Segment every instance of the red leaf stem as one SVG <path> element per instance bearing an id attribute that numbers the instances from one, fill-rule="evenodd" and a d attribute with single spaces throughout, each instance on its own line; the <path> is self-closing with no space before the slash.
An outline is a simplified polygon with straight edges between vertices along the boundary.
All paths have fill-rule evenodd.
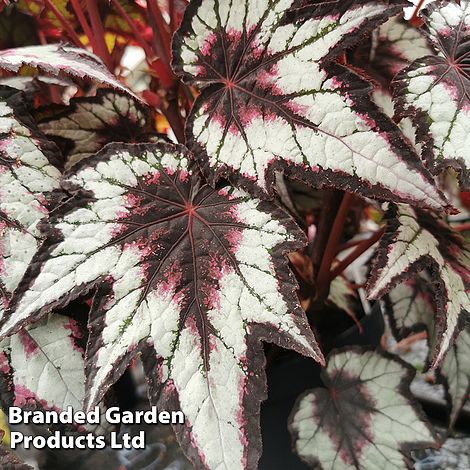
<path id="1" fill-rule="evenodd" d="M 50 0 L 44 0 L 47 6 L 53 13 L 67 32 L 70 38 L 74 43 L 77 47 L 84 47 L 79 37 L 70 23 Z"/>
<path id="2" fill-rule="evenodd" d="M 94 0 L 86 0 L 86 4 L 88 10 L 92 28 L 94 35 L 94 51 L 103 61 L 109 70 L 112 71 L 113 67 L 112 60 L 107 46 L 105 40 L 105 33 L 98 8 L 97 2 Z"/>
<path id="3" fill-rule="evenodd" d="M 352 248 L 360 244 L 363 240 L 361 239 L 355 239 L 357 240 L 352 240 L 345 243 L 339 245 L 337 251 L 337 253 L 339 253 L 350 248 Z"/>
<path id="4" fill-rule="evenodd" d="M 345 192 L 340 206 L 332 227 L 328 241 L 322 259 L 316 282 L 317 287 L 316 300 L 318 303 L 323 301 L 329 296 L 330 282 L 330 268 L 337 252 L 338 245 L 341 237 L 345 221 L 354 200 L 354 196 L 350 193 Z"/>
<path id="5" fill-rule="evenodd" d="M 134 40 L 140 44 L 146 55 L 147 59 L 150 65 L 154 61 L 155 55 L 154 51 L 142 35 L 139 29 L 136 25 L 134 21 L 128 14 L 124 9 L 118 0 L 111 0 L 111 2 L 114 6 L 119 14 L 128 24 L 132 31 L 134 35 Z"/>
<path id="6" fill-rule="evenodd" d="M 451 227 L 455 230 L 459 232 L 469 231 L 470 229 L 470 222 L 467 222 L 465 223 Z"/>
<path id="7" fill-rule="evenodd" d="M 170 52 L 171 42 L 169 34 L 167 30 L 167 26 L 164 21 L 159 8 L 155 1 L 156 0 L 148 0 L 147 4 L 148 8 L 149 20 L 153 31 L 154 47 L 157 54 L 162 60 L 168 68 L 168 70 L 172 73 L 170 62 Z"/>
<path id="8" fill-rule="evenodd" d="M 409 21 L 413 26 L 417 26 L 417 27 L 421 26 L 422 23 L 419 17 L 419 12 L 424 3 L 425 0 L 420 0 L 416 6 L 412 16 Z"/>
<path id="9" fill-rule="evenodd" d="M 94 42 L 95 42 L 93 32 L 85 16 L 80 4 L 78 0 L 71 0 L 72 6 L 77 16 L 79 22 L 83 30 L 84 34 L 88 37 L 89 41 L 92 46 L 93 50 L 95 49 Z"/>
<path id="10" fill-rule="evenodd" d="M 177 22 L 175 4 L 174 0 L 168 0 L 168 8 L 170 20 L 170 30 L 172 33 L 175 32 L 177 26 Z"/>
<path id="11" fill-rule="evenodd" d="M 340 274 L 353 262 L 371 247 L 381 238 L 385 231 L 385 227 L 378 231 L 371 237 L 367 239 L 362 241 L 356 248 L 331 271 L 330 276 L 330 281 L 332 280 Z"/>

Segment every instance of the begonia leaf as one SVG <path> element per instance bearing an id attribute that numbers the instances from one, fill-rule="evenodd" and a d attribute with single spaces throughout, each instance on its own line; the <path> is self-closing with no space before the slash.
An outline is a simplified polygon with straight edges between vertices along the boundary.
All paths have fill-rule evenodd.
<path id="1" fill-rule="evenodd" d="M 434 298 L 432 284 L 426 279 L 418 275 L 410 278 L 399 284 L 390 291 L 384 299 L 386 310 L 394 335 L 400 340 L 406 337 L 411 333 L 421 330 L 428 329 L 433 327 L 433 319 L 435 312 Z"/>
<path id="2" fill-rule="evenodd" d="M 58 156 L 58 149 L 40 136 L 22 104 L 22 95 L 11 89 L 0 88 L 0 319 L 42 239 L 38 223 L 48 215 L 52 193 L 60 188 L 60 172 L 55 165 L 59 163 Z"/>
<path id="3" fill-rule="evenodd" d="M 397 112 L 400 117 L 410 116 L 418 130 L 418 139 L 423 145 L 423 154 L 430 169 L 437 174 L 447 167 L 452 167 L 459 171 L 462 187 L 468 189 L 470 182 L 469 176 L 470 156 L 470 73 L 468 57 L 470 53 L 470 1 L 452 2 L 437 1 L 430 4 L 421 14 L 425 21 L 424 31 L 438 53 L 424 56 L 416 60 L 407 68 L 398 74 L 394 82 L 394 92 L 397 102 Z"/>
<path id="4" fill-rule="evenodd" d="M 165 143 L 152 144 L 110 144 L 98 154 L 80 162 L 65 175 L 63 184 L 75 196 L 51 214 L 49 236 L 33 260 L 1 326 L 1 334 L 7 334 L 97 286 L 90 318 L 90 337 L 87 349 L 87 406 L 97 404 L 139 351 L 143 353 L 145 370 L 151 385 L 151 397 L 161 409 L 183 411 L 187 422 L 177 428 L 177 434 L 187 454 L 197 466 L 211 468 L 255 468 L 260 454 L 259 406 L 266 393 L 262 339 L 324 361 L 296 296 L 297 285 L 284 255 L 304 245 L 304 236 L 289 215 L 272 203 L 260 201 L 230 187 L 214 189 L 204 183 L 199 174 L 188 166 L 188 156 L 184 147 Z"/>
<path id="5" fill-rule="evenodd" d="M 223 177 L 254 195 L 264 197 L 272 195 L 276 170 L 281 170 L 287 175 L 318 187 L 331 186 L 360 193 L 366 196 L 409 202 L 422 206 L 441 208 L 446 204 L 418 157 L 403 138 L 395 125 L 374 106 L 369 96 L 371 85 L 334 59 L 359 42 L 362 36 L 401 10 L 405 1 L 345 1 L 308 6 L 292 11 L 293 0 L 238 1 L 194 0 L 189 6 L 173 44 L 174 70 L 186 81 L 197 86 L 201 91 L 187 123 L 187 142 L 211 185 Z"/>
<path id="6" fill-rule="evenodd" d="M 290 429 L 293 436 L 295 450 L 304 461 L 312 466 L 319 466 L 324 470 L 338 470 L 355 469 L 359 470 L 392 469 L 409 469 L 410 460 L 407 450 L 430 447 L 436 444 L 433 432 L 414 402 L 409 391 L 409 385 L 414 374 L 412 370 L 403 363 L 372 351 L 347 350 L 334 353 L 330 356 L 326 369 L 321 373 L 325 388 L 318 388 L 308 391 L 299 398 L 290 417 Z"/>
<path id="7" fill-rule="evenodd" d="M 433 213 L 403 205 L 391 208 L 388 214 L 388 226 L 386 234 L 381 239 L 368 284 L 368 293 L 371 298 L 379 298 L 399 283 L 412 277 L 427 267 L 431 268 L 436 308 L 436 338 L 431 365 L 434 367 L 440 363 L 462 326 L 465 318 L 470 312 L 470 247 L 463 237 Z"/>
<path id="8" fill-rule="evenodd" d="M 362 47 L 361 53 L 357 62 L 353 60 L 353 64 L 363 68 L 373 76 L 373 78 L 378 78 L 383 84 L 388 86 L 395 75 L 415 60 L 434 53 L 425 36 L 420 30 L 403 19 L 403 13 L 391 18 L 372 32 L 371 37 L 367 39 Z"/>
<path id="9" fill-rule="evenodd" d="M 17 72 L 24 66 L 28 66 L 55 76 L 62 76 L 66 75 L 76 78 L 90 80 L 102 85 L 120 90 L 135 96 L 135 95 L 107 70 L 101 59 L 84 49 L 60 44 L 46 44 L 48 45 L 30 46 L 4 50 L 0 51 L 0 68 L 12 72 Z"/>
<path id="10" fill-rule="evenodd" d="M 414 277 L 397 286 L 386 296 L 385 303 L 388 314 L 395 336 L 399 339 L 403 339 L 411 332 L 426 329 L 428 333 L 428 339 L 431 349 L 437 342 L 434 318 L 436 305 L 433 297 L 432 288 L 429 281 L 419 276 Z M 451 428 L 454 424 L 462 408 L 468 399 L 470 391 L 470 367 L 468 359 L 470 352 L 470 332 L 467 326 L 461 331 L 448 351 L 438 370 L 438 378 L 444 383 L 451 410 L 449 424 Z"/>
<path id="11" fill-rule="evenodd" d="M 450 428 L 454 425 L 463 407 L 469 398 L 470 392 L 470 364 L 468 359 L 470 356 L 470 329 L 466 326 L 456 339 L 443 361 L 439 371 L 440 376 L 443 378 L 451 408 L 450 419 Z"/>
<path id="12" fill-rule="evenodd" d="M 329 296 L 327 300 L 327 304 L 332 304 L 344 312 L 349 316 L 357 323 L 357 317 L 361 307 L 357 292 L 346 278 L 342 276 L 337 276 L 331 281 Z"/>
<path id="13" fill-rule="evenodd" d="M 61 150 L 66 161 L 64 168 L 68 169 L 80 160 L 93 154 L 102 149 L 106 144 L 114 142 L 127 142 L 131 143 L 148 142 L 154 138 L 155 130 L 152 126 L 152 122 L 150 109 L 145 107 L 129 95 L 123 93 L 100 89 L 95 97 L 83 97 L 72 99 L 69 105 L 55 105 L 38 110 L 38 127 L 47 137 L 56 143 Z"/>
<path id="14" fill-rule="evenodd" d="M 85 395 L 85 375 L 84 346 L 86 342 L 86 332 L 75 319 L 53 313 L 17 333 L 0 341 L 0 383 L 1 389 L 0 402 L 4 409 L 13 406 L 25 409 L 65 411 L 69 406 L 75 411 L 82 411 Z M 102 434 L 111 426 L 104 421 L 98 425 L 74 425 L 79 429 L 89 429 Z"/>

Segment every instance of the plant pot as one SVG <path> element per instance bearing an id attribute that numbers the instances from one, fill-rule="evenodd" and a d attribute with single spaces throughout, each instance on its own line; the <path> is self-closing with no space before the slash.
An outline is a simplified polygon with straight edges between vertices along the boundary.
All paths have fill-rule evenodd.
<path id="1" fill-rule="evenodd" d="M 259 470 L 308 470 L 310 467 L 303 463 L 292 450 L 292 443 L 290 434 L 287 427 L 288 418 L 299 395 L 309 389 L 323 385 L 320 377 L 321 367 L 311 359 L 293 353 L 283 357 L 267 369 L 268 399 L 261 405 L 261 428 L 263 444 L 263 452 L 259 465 Z M 357 345 L 378 347 L 384 331 L 384 321 L 380 305 L 377 301 L 370 314 L 363 317 L 360 322 L 363 329 L 362 334 L 356 325 L 348 329 L 338 336 L 333 344 L 335 348 L 351 345 Z"/>

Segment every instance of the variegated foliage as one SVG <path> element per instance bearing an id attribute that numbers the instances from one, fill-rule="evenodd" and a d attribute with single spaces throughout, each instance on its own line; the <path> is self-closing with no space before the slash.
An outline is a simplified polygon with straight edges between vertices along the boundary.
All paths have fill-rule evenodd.
<path id="1" fill-rule="evenodd" d="M 379 72 L 389 79 L 391 79 L 399 72 L 413 61 L 423 56 L 434 53 L 432 49 L 427 42 L 425 37 L 420 30 L 403 20 L 402 14 L 392 18 L 378 28 L 373 32 L 371 41 L 372 45 L 370 53 L 370 59 L 375 71 Z"/>
<path id="2" fill-rule="evenodd" d="M 325 388 L 317 388 L 307 392 L 299 398 L 292 412 L 289 425 L 297 454 L 307 463 L 314 467 L 319 465 L 324 470 L 370 469 L 377 468 L 395 470 L 407 468 L 411 460 L 405 450 L 429 447 L 435 445 L 435 437 L 429 426 L 423 420 L 422 413 L 415 406 L 408 389 L 414 372 L 403 363 L 383 356 L 375 352 L 353 349 L 334 353 L 329 357 L 327 366 L 322 373 L 322 378 Z"/>
<path id="3" fill-rule="evenodd" d="M 404 1 L 346 1 L 312 5 L 296 10 L 288 10 L 294 3 L 290 0 L 263 1 L 195 0 L 189 7 L 174 41 L 174 67 L 184 80 L 199 87 L 202 92 L 195 104 L 187 124 L 187 141 L 211 184 L 223 177 L 257 195 L 265 196 L 272 193 L 275 171 L 281 169 L 288 175 L 317 186 L 326 185 L 359 192 L 365 195 L 412 202 L 421 206 L 440 208 L 446 205 L 441 195 L 409 146 L 393 123 L 375 108 L 369 97 L 370 84 L 333 60 L 342 52 L 355 45 L 362 35 L 401 10 Z"/>
<path id="4" fill-rule="evenodd" d="M 105 90 L 99 90 L 96 96 L 72 99 L 70 105 L 57 105 L 39 109 L 36 116 L 39 129 L 60 148 L 65 159 L 65 169 L 69 169 L 80 160 L 97 152 L 106 144 L 112 142 L 128 142 L 133 143 L 150 141 L 154 132 L 152 125 L 152 116 L 150 110 L 128 94 Z"/>
<path id="5" fill-rule="evenodd" d="M 386 308 L 394 333 L 398 339 L 403 339 L 412 331 L 427 329 L 428 334 L 428 341 L 431 351 L 439 340 L 435 325 L 436 306 L 431 284 L 428 279 L 419 276 L 415 276 L 391 290 L 385 299 Z M 437 376 L 445 385 L 451 410 L 449 424 L 453 426 L 470 393 L 470 361 L 468 360 L 470 352 L 470 329 L 466 326 L 456 338 L 439 367 Z"/>
<path id="6" fill-rule="evenodd" d="M 436 306 L 436 320 L 437 338 L 431 363 L 433 367 L 441 362 L 463 324 L 464 320 L 470 313 L 470 298 L 468 293 L 470 286 L 470 247 L 461 235 L 451 229 L 447 224 L 432 213 L 402 205 L 390 209 L 388 215 L 388 229 L 380 244 L 369 281 L 368 290 L 370 298 L 379 298 L 399 283 L 415 275 L 428 266 L 431 270 L 435 286 L 434 291 Z"/>
<path id="7" fill-rule="evenodd" d="M 22 104 L 24 98 L 13 90 L 1 87 L 0 92 L 0 318 L 2 317 L 12 295 L 23 275 L 42 238 L 39 229 L 39 222 L 48 214 L 53 191 L 59 189 L 60 172 L 54 164 L 59 164 L 58 150 L 53 144 L 40 137 L 37 129 L 33 124 Z"/>
<path id="8" fill-rule="evenodd" d="M 54 410 L 65 410 L 70 406 L 76 411 L 82 410 L 85 394 L 85 369 L 84 358 L 86 339 L 86 331 L 76 320 L 57 314 L 51 314 L 17 333 L 0 341 L 0 403 L 4 409 L 13 406 L 31 409 Z M 86 428 L 97 433 L 104 433 L 110 426 L 103 420 L 100 426 L 87 425 Z"/>
<path id="9" fill-rule="evenodd" d="M 102 61 L 97 57 L 84 49 L 58 44 L 50 44 L 52 45 L 32 46 L 12 49 L 8 49 L 0 51 L 0 69 L 12 72 L 18 72 L 25 66 L 56 76 L 70 76 L 74 78 L 88 80 L 132 94 L 132 92 L 107 70 Z"/>
<path id="10" fill-rule="evenodd" d="M 424 30 L 430 42 L 438 53 L 426 55 L 417 59 L 396 77 L 394 87 L 398 105 L 399 116 L 410 116 L 418 130 L 418 137 L 424 148 L 424 155 L 431 170 L 435 173 L 441 172 L 443 168 L 451 166 L 459 171 L 463 188 L 469 189 L 470 145 L 470 102 L 469 98 L 470 86 L 469 68 L 470 20 L 470 1 L 439 1 L 430 4 L 422 14 L 425 21 Z"/>
<path id="11" fill-rule="evenodd" d="M 420 29 L 414 27 L 403 19 L 403 14 L 402 13 L 391 18 L 372 32 L 370 36 L 354 52 L 351 57 L 352 63 L 356 66 L 363 69 L 375 79 L 383 86 L 388 88 L 395 75 L 415 60 L 427 55 L 433 54 L 433 50 L 427 41 L 425 36 Z"/>
<path id="12" fill-rule="evenodd" d="M 329 295 L 327 303 L 335 306 L 352 318 L 357 323 L 357 312 L 361 309 L 360 304 L 356 290 L 352 287 L 350 282 L 344 276 L 338 276 L 331 282 Z"/>
<path id="13" fill-rule="evenodd" d="M 171 144 L 156 134 L 153 113 L 88 51 L 64 45 L 45 45 L 0 51 L 0 69 L 13 73 L 52 75 L 56 81 L 70 76 L 80 88 L 87 79 L 108 89 L 85 88 L 68 105 L 40 107 L 33 114 L 39 124 L 35 126 L 15 93 L 9 89 L 0 89 L 0 365 L 3 403 L 58 409 L 66 405 L 91 407 L 100 402 L 137 354 L 142 356 L 152 402 L 162 409 L 184 411 L 186 423 L 176 427 L 177 436 L 196 468 L 229 470 L 256 469 L 261 452 L 259 416 L 266 389 L 262 340 L 325 362 L 297 296 L 298 286 L 288 264 L 287 253 L 306 247 L 306 237 L 288 213 L 275 202 L 274 177 L 282 173 L 315 187 L 337 188 L 382 201 L 395 201 L 388 215 L 388 230 L 381 242 L 368 287 L 374 298 L 385 296 L 396 324 L 410 329 L 420 322 L 431 332 L 432 366 L 439 364 L 453 402 L 452 423 L 468 393 L 468 330 L 455 337 L 469 308 L 468 244 L 445 223 L 445 213 L 453 210 L 430 173 L 449 163 L 463 167 L 466 156 L 466 3 L 436 3 L 427 13 L 426 34 L 441 52 L 427 59 L 425 73 L 414 73 L 421 56 L 434 53 L 421 34 L 399 19 L 405 0 L 240 0 L 191 0 L 173 41 L 174 70 L 198 96 L 186 122 L 187 146 Z M 297 452 L 305 461 L 329 469 L 404 468 L 409 461 L 405 449 L 434 445 L 434 436 L 406 394 L 411 375 L 402 363 L 370 351 L 349 350 L 333 354 L 323 375 L 326 388 L 312 391 L 300 398 L 290 420 Z M 398 102 L 392 103 L 387 94 L 371 96 L 373 84 L 346 64 L 349 52 L 371 34 L 369 64 L 389 80 L 406 65 L 396 81 Z M 80 296 L 93 294 L 86 354 L 77 342 L 79 333 L 73 320 L 56 312 Z M 342 277 L 335 277 L 325 300 L 357 320 L 358 300 L 353 287 Z M 408 301 L 412 278 L 427 268 L 435 288 Z M 309 301 L 315 299 L 315 267 L 307 250 L 297 255 L 307 262 Z M 455 45 L 453 67 L 438 81 L 429 82 Z M 392 120 L 395 108 L 404 117 L 398 127 Z M 112 27 L 124 31 L 116 16 Z M 27 86 L 28 97 L 34 97 L 34 87 Z M 461 25 L 459 34 L 446 26 Z M 373 102 L 382 98 L 383 112 Z M 418 89 L 420 97 L 406 101 Z M 314 229 L 307 232 L 316 244 Z"/>
<path id="14" fill-rule="evenodd" d="M 160 143 L 144 145 L 109 145 L 100 153 L 75 165 L 65 176 L 64 184 L 75 196 L 51 216 L 52 231 L 34 259 L 13 300 L 13 308 L 1 323 L 1 334 L 6 334 L 97 286 L 90 321 L 91 332 L 87 355 L 87 405 L 91 407 L 101 400 L 109 386 L 116 381 L 138 352 L 144 352 L 146 372 L 152 384 L 151 391 L 156 403 L 166 409 L 182 409 L 187 423 L 178 430 L 181 441 L 188 443 L 186 451 L 198 465 L 213 468 L 251 468 L 257 461 L 260 451 L 259 404 L 265 393 L 261 338 L 310 356 L 319 362 L 323 360 L 295 295 L 296 285 L 283 254 L 302 246 L 304 237 L 286 213 L 270 203 L 259 201 L 229 187 L 213 190 L 190 168 L 184 148 L 170 144 Z"/>

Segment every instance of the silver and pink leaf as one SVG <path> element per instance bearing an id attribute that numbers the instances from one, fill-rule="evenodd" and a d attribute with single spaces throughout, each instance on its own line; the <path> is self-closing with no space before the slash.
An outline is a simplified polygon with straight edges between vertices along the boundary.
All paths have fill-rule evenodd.
<path id="1" fill-rule="evenodd" d="M 469 189 L 470 149 L 470 70 L 469 66 L 470 42 L 470 2 L 436 1 L 421 13 L 425 21 L 424 31 L 437 52 L 420 57 L 398 75 L 394 82 L 394 94 L 398 105 L 397 112 L 400 117 L 408 117 L 413 120 L 418 130 L 418 138 L 423 147 L 428 166 L 434 174 L 438 174 L 448 167 L 452 167 L 459 172 L 463 189 Z"/>
<path id="2" fill-rule="evenodd" d="M 102 149 L 106 144 L 114 142 L 128 142 L 133 143 L 148 142 L 155 138 L 155 130 L 152 125 L 153 121 L 150 108 L 144 107 L 139 101 L 125 93 L 109 90 L 99 89 L 95 97 L 83 97 L 72 99 L 69 105 L 54 105 L 39 109 L 35 116 L 40 130 L 60 148 L 65 159 L 65 169 L 69 169 L 76 163 Z"/>
<path id="3" fill-rule="evenodd" d="M 24 66 L 32 67 L 50 75 L 62 77 L 67 76 L 78 79 L 90 80 L 106 87 L 111 87 L 136 96 L 114 76 L 107 69 L 100 58 L 85 49 L 61 44 L 48 44 L 44 45 L 30 46 L 11 49 L 7 49 L 0 51 L 0 69 L 15 73 L 19 72 Z"/>
<path id="4" fill-rule="evenodd" d="M 19 283 L 42 238 L 39 228 L 39 222 L 48 216 L 53 192 L 59 189 L 60 172 L 55 165 L 59 164 L 58 149 L 41 137 L 24 108 L 22 95 L 10 89 L 2 88 L 0 92 L 0 319 L 8 305 L 12 295 Z"/>
<path id="5" fill-rule="evenodd" d="M 413 370 L 402 362 L 376 352 L 351 349 L 332 353 L 322 374 L 323 387 L 311 390 L 299 397 L 289 419 L 289 427 L 293 438 L 294 448 L 301 459 L 313 467 L 325 470 L 374 470 L 380 468 L 407 469 L 410 463 L 409 450 L 434 446 L 436 442 L 434 434 L 422 413 L 413 400 L 409 391 L 409 385 L 414 375 Z"/>
<path id="6" fill-rule="evenodd" d="M 304 245 L 304 236 L 289 215 L 272 203 L 260 201 L 230 187 L 212 189 L 189 167 L 188 154 L 183 147 L 165 143 L 142 145 L 111 144 L 98 154 L 78 163 L 65 176 L 65 186 L 75 196 L 53 213 L 51 234 L 35 257 L 12 302 L 11 314 L 1 323 L 1 335 L 17 330 L 25 320 L 42 316 L 51 309 L 61 305 L 97 286 L 89 324 L 91 331 L 87 352 L 87 406 L 94 406 L 139 352 L 143 353 L 145 370 L 151 384 L 152 401 L 163 409 L 183 411 L 187 422 L 176 430 L 186 452 L 197 466 L 208 468 L 254 468 L 260 455 L 259 406 L 266 393 L 262 339 L 312 357 L 321 363 L 323 359 L 296 295 L 297 285 L 284 255 Z"/>
<path id="7" fill-rule="evenodd" d="M 183 79 L 202 90 L 187 122 L 187 141 L 210 184 L 224 178 L 256 195 L 265 197 L 272 195 L 275 172 L 280 169 L 287 175 L 318 187 L 327 186 L 358 192 L 363 195 L 413 203 L 417 205 L 442 209 L 447 204 L 420 161 L 391 120 L 378 111 L 370 99 L 371 84 L 334 60 L 337 56 L 360 41 L 361 37 L 392 16 L 400 12 L 405 2 L 397 1 L 345 1 L 312 5 L 296 10 L 289 10 L 294 4 L 289 0 L 261 1 L 195 0 L 187 9 L 181 26 L 173 40 L 174 69 Z"/>
<path id="8" fill-rule="evenodd" d="M 381 297 L 401 282 L 412 277 L 426 268 L 431 270 L 436 312 L 436 342 L 431 363 L 433 367 L 441 362 L 470 312 L 470 247 L 461 235 L 454 230 L 435 214 L 400 204 L 391 208 L 388 213 L 387 232 L 381 239 L 368 284 L 369 297 L 376 299 Z"/>
<path id="9" fill-rule="evenodd" d="M 70 406 L 76 411 L 82 411 L 85 395 L 85 375 L 84 346 L 86 342 L 86 330 L 73 319 L 56 313 L 52 313 L 17 333 L 0 341 L 0 402 L 3 408 L 7 409 L 12 406 L 30 409 L 64 411 Z M 86 425 L 86 428 L 100 433 L 105 432 L 106 427 Z M 84 427 L 77 425 L 77 430 Z"/>

